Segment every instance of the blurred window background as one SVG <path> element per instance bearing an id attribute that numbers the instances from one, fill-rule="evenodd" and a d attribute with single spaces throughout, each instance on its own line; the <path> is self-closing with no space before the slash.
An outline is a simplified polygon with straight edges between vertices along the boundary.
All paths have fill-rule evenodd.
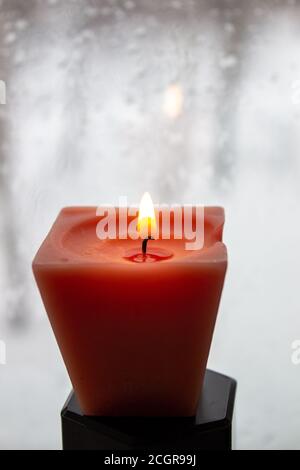
<path id="1" fill-rule="evenodd" d="M 226 211 L 225 241 L 229 252 L 229 267 L 210 357 L 209 367 L 238 379 L 235 439 L 236 448 L 300 448 L 300 367 L 291 362 L 292 342 L 300 338 L 299 280 L 300 276 L 299 231 L 300 165 L 300 2 L 279 0 L 153 0 L 0 0 L 0 238 L 0 339 L 5 346 L 5 364 L 0 362 L 0 448 L 59 448 L 61 444 L 59 412 L 71 387 L 31 272 L 31 260 L 62 206 L 70 205 L 97 205 L 108 202 L 117 204 L 119 196 L 127 195 L 130 203 L 137 202 L 147 189 L 156 203 L 194 203 L 224 206 Z"/>

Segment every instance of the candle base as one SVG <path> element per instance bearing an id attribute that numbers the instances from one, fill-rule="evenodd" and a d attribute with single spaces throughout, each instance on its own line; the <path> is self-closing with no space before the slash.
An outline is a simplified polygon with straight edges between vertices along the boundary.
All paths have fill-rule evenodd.
<path id="1" fill-rule="evenodd" d="M 202 394 L 195 417 L 188 418 L 176 417 L 161 417 L 157 418 L 145 417 L 93 417 L 83 415 L 72 390 L 61 412 L 63 448 L 65 450 L 134 450 L 138 451 L 173 450 L 230 450 L 232 446 L 232 424 L 236 386 L 236 382 L 231 378 L 207 369 L 205 377 Z"/>

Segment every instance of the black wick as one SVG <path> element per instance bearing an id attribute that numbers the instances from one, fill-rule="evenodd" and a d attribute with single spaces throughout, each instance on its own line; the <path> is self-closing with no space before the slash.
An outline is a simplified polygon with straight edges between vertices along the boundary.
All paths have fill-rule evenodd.
<path id="1" fill-rule="evenodd" d="M 153 239 L 150 235 L 148 238 L 143 239 L 142 246 L 142 251 L 143 255 L 146 255 L 148 241 L 150 240 L 154 240 Z"/>

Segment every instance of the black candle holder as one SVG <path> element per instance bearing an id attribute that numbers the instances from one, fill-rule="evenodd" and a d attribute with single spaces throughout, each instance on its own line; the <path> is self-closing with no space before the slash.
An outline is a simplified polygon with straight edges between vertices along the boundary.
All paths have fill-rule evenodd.
<path id="1" fill-rule="evenodd" d="M 105 450 L 152 451 L 163 450 L 167 451 L 188 450 L 230 450 L 232 446 L 232 424 L 236 387 L 236 383 L 234 379 L 213 371 L 206 370 L 202 394 L 199 403 L 196 417 L 95 417 L 83 415 L 73 391 L 70 394 L 61 412 L 63 446 L 63 450 Z"/>

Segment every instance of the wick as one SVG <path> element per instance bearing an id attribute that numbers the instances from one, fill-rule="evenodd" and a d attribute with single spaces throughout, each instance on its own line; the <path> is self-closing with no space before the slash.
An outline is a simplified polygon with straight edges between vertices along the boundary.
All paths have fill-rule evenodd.
<path id="1" fill-rule="evenodd" d="M 145 257 L 146 254 L 148 241 L 150 240 L 154 240 L 153 239 L 150 235 L 148 238 L 144 239 L 143 238 L 142 247 L 142 252 Z"/>

